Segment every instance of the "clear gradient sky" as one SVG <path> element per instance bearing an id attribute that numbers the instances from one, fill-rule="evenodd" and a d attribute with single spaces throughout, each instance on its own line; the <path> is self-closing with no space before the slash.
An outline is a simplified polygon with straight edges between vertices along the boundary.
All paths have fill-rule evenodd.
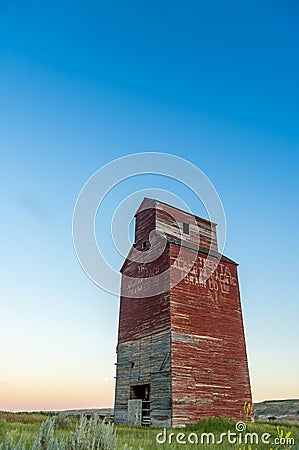
<path id="1" fill-rule="evenodd" d="M 254 400 L 299 397 L 298 320 L 298 128 L 299 9 L 297 1 L 200 1 L 174 2 L 32 1 L 0 2 L 0 131 L 1 179 L 0 409 L 33 410 L 113 406 L 115 352 L 119 299 L 101 290 L 88 279 L 77 261 L 72 242 L 72 215 L 77 196 L 84 183 L 101 166 L 116 158 L 132 153 L 149 151 L 171 153 L 189 160 L 209 177 L 222 199 L 227 220 L 226 254 L 240 263 L 239 272 L 250 369 Z M 154 177 L 135 177 L 111 193 L 111 204 L 116 205 L 135 190 L 156 187 L 170 190 L 194 206 L 193 200 L 183 188 L 168 180 Z M 107 227 L 100 230 L 104 242 L 110 239 L 109 216 L 113 211 L 109 207 L 105 213 Z M 118 270 L 121 261 L 112 257 L 110 262 Z M 105 249 L 108 260 L 110 255 L 111 242 Z"/>

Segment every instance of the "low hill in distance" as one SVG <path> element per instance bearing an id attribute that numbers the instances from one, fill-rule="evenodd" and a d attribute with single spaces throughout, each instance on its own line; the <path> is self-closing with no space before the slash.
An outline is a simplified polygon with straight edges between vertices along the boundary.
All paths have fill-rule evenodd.
<path id="1" fill-rule="evenodd" d="M 273 420 L 290 420 L 299 421 L 299 399 L 287 399 L 283 400 L 268 400 L 254 404 L 254 408 L 255 414 L 261 420 L 269 420 L 269 418 Z M 112 416 L 113 414 L 113 409 L 107 408 L 105 409 L 88 409 L 72 410 L 68 410 L 61 412 L 68 415 L 85 414 L 90 414 L 97 413 L 101 415 Z"/>
<path id="2" fill-rule="evenodd" d="M 258 403 L 254 403 L 254 408 L 255 416 L 260 420 L 268 420 L 295 421 L 299 423 L 299 399 L 286 399 L 284 400 L 268 400 Z M 78 415 L 83 414 L 90 415 L 96 413 L 103 417 L 107 417 L 112 419 L 114 413 L 113 408 L 96 408 L 92 409 L 74 409 L 59 411 L 42 411 L 42 414 L 53 413 L 69 415 Z M 2 414 L 5 412 L 3 410 Z"/>
<path id="3" fill-rule="evenodd" d="M 72 415 L 84 414 L 88 415 L 96 413 L 100 415 L 110 416 L 113 415 L 114 411 L 113 408 L 103 408 L 101 409 L 79 409 L 67 410 L 59 411 L 57 412 L 61 414 Z"/>
<path id="4" fill-rule="evenodd" d="M 262 420 L 274 419 L 282 420 L 290 420 L 299 421 L 299 399 L 286 399 L 284 400 L 268 400 L 254 404 L 255 417 L 256 415 Z"/>

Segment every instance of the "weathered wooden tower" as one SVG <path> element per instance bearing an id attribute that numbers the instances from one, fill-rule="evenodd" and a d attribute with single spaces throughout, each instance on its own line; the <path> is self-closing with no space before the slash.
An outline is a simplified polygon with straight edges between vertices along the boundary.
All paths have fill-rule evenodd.
<path id="1" fill-rule="evenodd" d="M 180 426 L 197 421 L 206 416 L 225 416 L 238 419 L 252 419 L 252 411 L 245 411 L 244 404 L 252 403 L 236 263 L 218 252 L 215 224 L 161 202 L 145 198 L 136 213 L 135 241 L 121 269 L 122 276 L 117 353 L 115 404 L 115 423 L 148 424 L 155 426 Z M 211 270 L 211 276 L 207 279 L 201 279 L 201 272 Z M 218 257 L 219 263 L 215 270 L 216 263 Z"/>

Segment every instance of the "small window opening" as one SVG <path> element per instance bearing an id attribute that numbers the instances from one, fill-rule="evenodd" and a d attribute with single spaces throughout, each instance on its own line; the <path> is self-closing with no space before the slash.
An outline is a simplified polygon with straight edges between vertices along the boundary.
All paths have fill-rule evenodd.
<path id="1" fill-rule="evenodd" d="M 143 241 L 142 244 L 142 249 L 145 249 L 147 246 L 147 241 Z"/>
<path id="2" fill-rule="evenodd" d="M 189 234 L 189 223 L 183 223 L 183 233 L 185 234 Z"/>

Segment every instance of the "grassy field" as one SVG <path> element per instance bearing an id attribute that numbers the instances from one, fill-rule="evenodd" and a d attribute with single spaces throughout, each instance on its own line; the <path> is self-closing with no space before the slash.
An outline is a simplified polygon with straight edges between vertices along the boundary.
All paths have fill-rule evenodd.
<path id="1" fill-rule="evenodd" d="M 236 432 L 236 422 L 225 418 L 208 418 L 194 425 L 179 429 L 168 429 L 127 427 L 119 426 L 113 428 L 109 427 L 109 436 L 104 437 L 99 448 L 105 450 L 121 450 L 128 449 L 137 450 L 172 449 L 176 450 L 181 448 L 190 449 L 198 448 L 256 450 L 269 449 L 299 449 L 299 425 L 288 423 L 266 423 L 262 422 L 248 423 L 245 431 Z M 24 449 L 51 450 L 61 449 L 82 450 L 97 449 L 95 437 L 93 446 L 91 445 L 92 433 L 89 427 L 90 421 L 85 420 L 85 424 L 78 425 L 78 417 L 71 417 L 40 413 L 0 413 L 0 450 Z M 53 438 L 41 437 L 38 443 L 39 430 L 43 422 L 48 419 L 48 424 L 53 425 Z M 8 442 L 7 436 L 11 436 L 13 443 L 17 444 L 21 437 L 24 447 L 16 447 Z M 234 443 L 234 439 L 241 437 L 241 442 Z M 247 444 L 245 441 L 246 433 L 255 433 L 255 435 L 247 435 Z M 237 435 L 232 434 L 228 437 L 229 430 Z M 64 447 L 61 441 L 69 443 Z M 221 438 L 222 433 L 222 443 L 217 443 Z M 262 437 L 267 443 L 262 444 Z M 47 444 L 47 439 L 52 442 L 51 444 Z M 213 432 L 213 436 L 207 434 Z M 87 445 L 85 439 L 89 440 Z M 295 440 L 291 443 L 289 439 Z"/>

